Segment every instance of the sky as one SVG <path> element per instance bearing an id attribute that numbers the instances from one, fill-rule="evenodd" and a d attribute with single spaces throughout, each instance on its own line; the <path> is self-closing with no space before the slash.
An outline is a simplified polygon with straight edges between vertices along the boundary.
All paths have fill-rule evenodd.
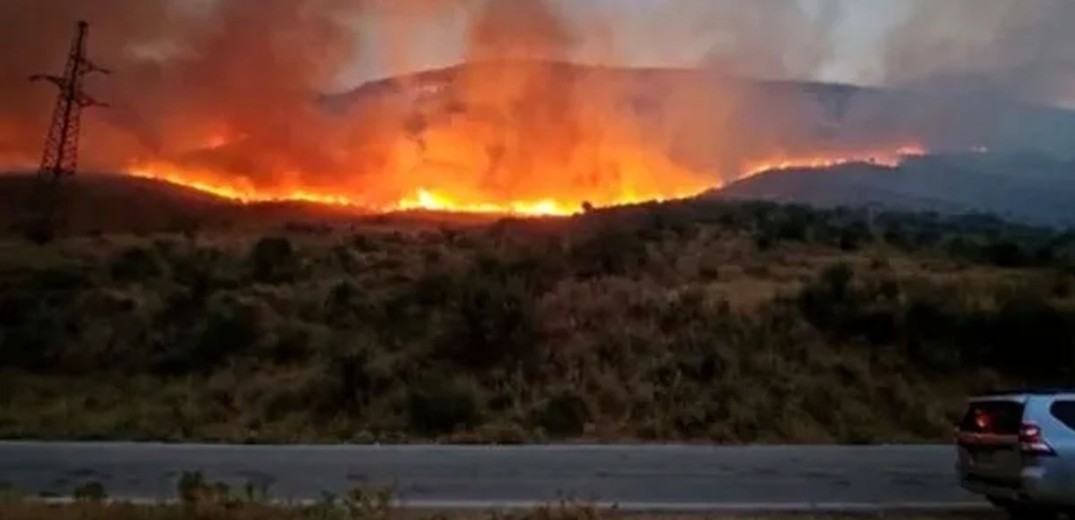
<path id="1" fill-rule="evenodd" d="M 610 45 L 599 38 L 584 41 L 579 51 L 582 61 L 614 62 L 625 65 L 690 67 L 698 64 L 712 45 L 713 34 L 700 33 L 697 38 L 685 40 L 681 34 L 664 34 L 654 29 L 650 16 L 655 9 L 668 14 L 667 6 L 683 0 L 592 0 L 588 3 L 559 0 L 573 19 L 581 24 L 598 19 L 591 10 L 595 5 L 603 13 L 612 13 L 612 17 L 601 22 L 615 27 L 615 45 Z M 421 27 L 408 26 L 403 32 L 384 20 L 367 20 L 360 24 L 364 51 L 354 67 L 340 78 L 340 87 L 406 72 L 455 64 L 464 51 L 465 19 L 461 16 L 444 16 Z M 885 33 L 908 16 L 908 3 L 903 0 L 786 0 L 801 3 L 806 12 L 814 16 L 820 15 L 823 2 L 830 1 L 838 4 L 839 17 L 831 29 L 835 53 L 812 78 L 795 78 L 862 84 L 876 84 L 882 79 L 878 56 Z M 406 37 L 410 41 L 404 46 L 392 44 L 392 52 L 386 52 L 384 42 L 392 42 L 392 38 Z M 676 45 L 654 45 L 653 41 L 674 41 Z M 666 31 L 677 31 L 677 24 L 666 24 Z M 400 48 L 407 48 L 406 55 L 400 55 Z"/>

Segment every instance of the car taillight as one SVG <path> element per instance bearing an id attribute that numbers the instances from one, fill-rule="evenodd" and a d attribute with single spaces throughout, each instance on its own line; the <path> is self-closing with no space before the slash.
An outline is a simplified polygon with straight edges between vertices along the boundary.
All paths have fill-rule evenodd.
<path id="1" fill-rule="evenodd" d="M 1040 427 L 1038 425 L 1030 423 L 1025 423 L 1020 427 L 1019 438 L 1019 444 L 1021 452 L 1028 455 L 1041 456 L 1052 456 L 1056 454 L 1045 440 Z"/>

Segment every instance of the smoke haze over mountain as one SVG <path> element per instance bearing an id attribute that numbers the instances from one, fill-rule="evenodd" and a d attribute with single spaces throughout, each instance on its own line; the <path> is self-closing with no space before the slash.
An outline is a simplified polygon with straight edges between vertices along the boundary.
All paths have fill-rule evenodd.
<path id="1" fill-rule="evenodd" d="M 25 79 L 32 73 L 59 71 L 77 19 L 92 21 L 90 55 L 117 74 L 92 78 L 86 88 L 114 108 L 88 115 L 84 157 L 89 168 L 123 170 L 136 163 L 162 160 L 201 171 L 211 179 L 241 180 L 244 186 L 359 193 L 386 201 L 429 183 L 425 179 L 458 175 L 459 192 L 472 196 L 542 197 L 555 186 L 615 186 L 619 195 L 647 188 L 662 196 L 677 190 L 656 181 L 668 177 L 694 188 L 703 172 L 710 183 L 734 178 L 755 162 L 901 146 L 911 142 L 956 148 L 1008 144 L 1066 151 L 1069 136 L 1058 136 L 1048 124 L 1040 134 L 1010 132 L 1023 113 L 996 108 L 999 97 L 1057 104 L 1074 100 L 1075 4 L 1065 0 L 863 0 L 894 19 L 866 59 L 877 61 L 884 86 L 912 87 L 929 95 L 911 100 L 840 92 L 809 99 L 762 100 L 740 76 L 805 80 L 817 78 L 850 55 L 845 34 L 866 9 L 847 0 L 184 0 L 5 0 L 0 6 L 0 163 L 26 167 L 35 162 L 55 92 Z M 488 64 L 514 60 L 580 61 L 599 65 L 668 60 L 700 70 L 687 81 L 675 75 L 648 84 L 643 96 L 636 84 L 599 76 L 559 76 L 547 67 L 480 67 L 463 73 L 442 104 L 415 116 L 413 105 L 391 100 L 365 107 L 362 113 L 329 114 L 312 100 L 336 88 L 349 71 L 381 69 L 397 75 L 432 61 Z M 425 170 L 435 152 L 473 148 L 465 157 L 449 153 L 450 170 Z M 626 107 L 641 104 L 658 114 L 642 125 Z M 688 174 L 668 163 L 668 157 L 687 157 L 700 172 Z M 541 179 L 550 170 L 567 170 L 566 178 Z M 452 110 L 469 106 L 465 121 Z"/>

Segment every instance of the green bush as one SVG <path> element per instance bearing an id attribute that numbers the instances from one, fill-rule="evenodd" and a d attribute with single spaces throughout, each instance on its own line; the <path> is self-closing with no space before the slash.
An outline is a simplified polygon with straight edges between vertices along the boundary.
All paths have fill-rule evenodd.
<path id="1" fill-rule="evenodd" d="M 259 300 L 239 297 L 229 294 L 221 294 L 213 298 L 201 313 L 188 317 L 195 322 L 184 326 L 181 321 L 162 347 L 154 353 L 156 360 L 154 364 L 157 371 L 166 374 L 206 373 L 212 370 L 225 361 L 239 354 L 251 351 L 269 339 L 276 318 L 272 310 Z"/>
<path id="2" fill-rule="evenodd" d="M 570 391 L 563 391 L 547 399 L 538 411 L 536 417 L 537 424 L 547 433 L 555 437 L 576 437 L 584 433 L 585 428 L 590 419 L 590 413 L 586 401 L 577 393 Z"/>
<path id="3" fill-rule="evenodd" d="M 1047 230 L 1029 230 L 985 219 L 961 219 L 701 201 L 592 211 L 576 219 L 505 220 L 489 227 L 407 224 L 350 238 L 315 233 L 296 238 L 250 238 L 208 234 L 197 242 L 151 236 L 149 249 L 103 235 L 85 252 L 79 242 L 61 242 L 50 250 L 3 249 L 33 258 L 4 258 L 0 273 L 0 435 L 228 441 L 423 440 L 449 435 L 456 441 L 510 441 L 578 437 L 592 428 L 595 436 L 734 442 L 814 442 L 923 439 L 947 430 L 947 408 L 959 406 L 966 388 L 1056 382 L 1075 376 L 1075 317 L 1069 281 L 1075 246 Z M 898 230 L 902 251 L 874 240 L 874 230 Z M 803 397 L 824 390 L 841 408 L 826 408 Z M 753 254 L 752 242 L 759 237 L 779 247 L 764 255 Z M 1007 243 L 1023 252 L 1015 256 L 1000 250 L 983 255 L 988 246 Z M 396 226 L 391 216 L 380 216 L 370 226 Z"/>
<path id="4" fill-rule="evenodd" d="M 88 482 L 77 487 L 73 491 L 72 497 L 77 501 L 86 502 L 102 502 L 108 498 L 105 488 L 100 482 L 92 481 L 94 482 Z"/>
<path id="5" fill-rule="evenodd" d="M 572 263 L 581 276 L 594 276 L 623 275 L 643 267 L 647 261 L 648 253 L 645 242 L 633 231 L 617 227 L 599 231 L 591 237 L 574 246 L 571 251 Z"/>
<path id="6" fill-rule="evenodd" d="M 854 271 L 851 266 L 845 263 L 840 263 L 825 269 L 812 283 L 803 288 L 798 297 L 799 306 L 804 316 L 819 329 L 839 334 L 844 332 L 843 328 L 853 313 L 857 312 L 859 309 L 852 290 L 852 282 L 854 278 Z"/>
<path id="7" fill-rule="evenodd" d="M 983 253 L 987 260 L 998 267 L 1011 268 L 1023 267 L 1031 262 L 1031 257 L 1019 244 L 1011 241 L 1003 240 L 994 242 L 985 247 Z"/>
<path id="8" fill-rule="evenodd" d="M 1075 373 L 1075 314 L 1062 311 L 1035 295 L 1023 295 L 1004 302 L 980 327 L 984 333 L 980 345 L 987 350 L 990 365 L 1036 379 L 1065 379 Z"/>
<path id="9" fill-rule="evenodd" d="M 132 247 L 123 252 L 112 262 L 111 273 L 115 279 L 123 281 L 140 281 L 161 276 L 165 270 L 163 262 L 154 250 L 138 247 Z"/>
<path id="10" fill-rule="evenodd" d="M 487 369 L 492 367 L 516 364 L 531 367 L 540 362 L 540 338 L 534 298 L 517 278 L 505 279 L 473 273 L 460 283 L 459 292 L 445 332 L 440 341 L 442 351 L 447 353 L 452 360 L 462 366 L 474 369 Z"/>
<path id="11" fill-rule="evenodd" d="M 331 390 L 326 403 L 327 411 L 338 411 L 355 407 L 366 402 L 372 388 L 373 378 L 369 370 L 369 352 L 362 350 L 335 353 L 329 360 L 325 379 L 329 382 Z"/>
<path id="12" fill-rule="evenodd" d="M 451 433 L 458 428 L 471 428 L 478 424 L 480 417 L 480 405 L 477 391 L 471 383 L 455 377 L 435 376 L 421 381 L 407 390 L 407 408 L 410 425 L 417 432 L 434 435 Z"/>
<path id="13" fill-rule="evenodd" d="M 297 274 L 299 263 L 299 258 L 296 249 L 290 240 L 284 237 L 266 237 L 258 241 L 251 251 L 249 261 L 254 279 L 261 282 L 270 283 L 279 283 L 292 280 Z"/>

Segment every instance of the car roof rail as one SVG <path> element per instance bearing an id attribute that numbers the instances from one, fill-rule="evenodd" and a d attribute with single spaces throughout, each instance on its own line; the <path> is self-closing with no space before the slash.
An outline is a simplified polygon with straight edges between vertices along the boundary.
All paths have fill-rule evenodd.
<path id="1" fill-rule="evenodd" d="M 977 393 L 974 397 L 993 397 L 1002 396 L 1025 395 L 1041 395 L 1064 394 L 1075 394 L 1075 386 L 1070 387 L 1038 387 L 1018 388 L 999 390 L 995 390 Z"/>

